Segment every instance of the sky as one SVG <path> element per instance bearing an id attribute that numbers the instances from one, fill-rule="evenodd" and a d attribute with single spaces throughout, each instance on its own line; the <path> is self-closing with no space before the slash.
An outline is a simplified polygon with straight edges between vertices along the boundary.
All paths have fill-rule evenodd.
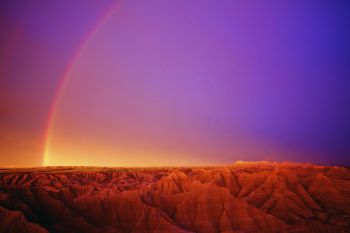
<path id="1" fill-rule="evenodd" d="M 350 31 L 350 3 L 345 1 L 162 1 L 58 1 L 54 3 L 45 1 L 2 1 L 0 7 L 0 166 L 82 165 L 97 166 L 183 166 L 229 164 L 239 160 L 248 161 L 268 160 L 350 165 Z"/>

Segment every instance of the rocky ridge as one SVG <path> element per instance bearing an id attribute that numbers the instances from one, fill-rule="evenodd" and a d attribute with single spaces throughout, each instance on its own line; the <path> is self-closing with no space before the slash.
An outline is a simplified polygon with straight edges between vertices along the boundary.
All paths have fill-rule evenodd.
<path id="1" fill-rule="evenodd" d="M 246 163 L 241 162 L 229 166 L 215 167 L 169 168 L 105 168 L 83 167 L 55 167 L 24 169 L 0 169 L 0 232 L 40 232 L 79 233 L 160 232 L 201 232 L 205 233 L 218 232 L 288 232 L 292 233 L 311 232 L 350 232 L 350 169 L 343 167 L 318 166 L 309 164 L 277 163 L 268 162 Z"/>

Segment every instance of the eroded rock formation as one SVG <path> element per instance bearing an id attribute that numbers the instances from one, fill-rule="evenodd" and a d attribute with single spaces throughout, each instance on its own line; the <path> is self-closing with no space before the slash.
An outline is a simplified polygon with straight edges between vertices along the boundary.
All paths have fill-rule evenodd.
<path id="1" fill-rule="evenodd" d="M 311 232 L 350 232 L 350 169 L 342 167 L 332 167 L 303 164 L 261 162 L 257 163 L 237 163 L 230 166 L 201 168 L 129 168 L 58 167 L 23 169 L 0 169 L 0 232 L 38 232 L 77 233 L 94 232 L 98 233 L 141 232 L 201 232 L 205 233 L 218 232 L 288 232 L 292 233 Z"/>

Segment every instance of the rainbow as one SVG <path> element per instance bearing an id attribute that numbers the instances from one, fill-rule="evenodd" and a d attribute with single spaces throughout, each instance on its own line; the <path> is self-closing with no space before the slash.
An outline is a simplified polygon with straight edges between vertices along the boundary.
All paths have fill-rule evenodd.
<path id="1" fill-rule="evenodd" d="M 57 107 L 60 101 L 62 94 L 70 79 L 76 63 L 80 58 L 82 53 L 88 46 L 99 30 L 110 18 L 120 8 L 122 1 L 118 1 L 113 3 L 99 19 L 96 23 L 83 39 L 78 48 L 73 55 L 68 63 L 68 65 L 63 74 L 63 76 L 58 85 L 58 87 L 53 98 L 53 101 L 49 112 L 45 129 L 44 134 L 44 150 L 43 154 L 42 165 L 47 166 L 50 164 L 48 162 L 51 138 L 51 133 L 56 117 Z"/>

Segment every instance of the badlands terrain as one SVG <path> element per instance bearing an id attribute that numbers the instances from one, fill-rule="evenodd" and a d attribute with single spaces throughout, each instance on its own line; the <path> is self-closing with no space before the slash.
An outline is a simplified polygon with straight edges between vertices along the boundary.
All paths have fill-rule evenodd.
<path id="1" fill-rule="evenodd" d="M 350 169 L 342 167 L 305 164 L 258 162 L 254 163 L 240 162 L 229 166 L 215 167 L 169 168 L 107 168 L 85 167 L 53 167 L 22 169 L 0 169 L 0 233 L 20 232 L 27 233 L 43 233 L 47 232 L 68 233 L 85 233 L 92 232 L 101 233 L 172 232 L 225 233 L 281 232 L 300 233 L 304 232 L 333 233 L 350 232 Z"/>

